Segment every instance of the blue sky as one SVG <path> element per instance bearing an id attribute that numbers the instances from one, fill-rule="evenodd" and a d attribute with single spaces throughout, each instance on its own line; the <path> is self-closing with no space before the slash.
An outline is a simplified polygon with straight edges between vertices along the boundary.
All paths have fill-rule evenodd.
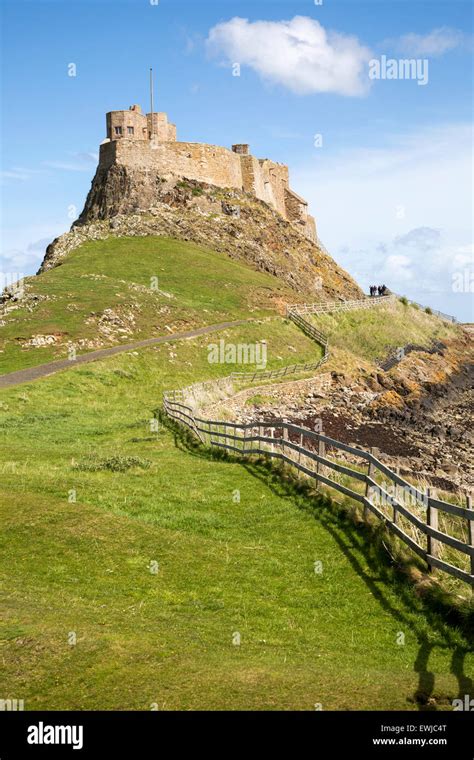
<path id="1" fill-rule="evenodd" d="M 293 189 L 307 197 L 317 221 L 319 235 L 334 257 L 365 286 L 382 281 L 399 292 L 467 320 L 473 320 L 472 149 L 472 5 L 466 1 L 373 0 L 369 2 L 325 0 L 320 5 L 311 0 L 193 0 L 125 1 L 119 0 L 3 0 L 2 167 L 2 271 L 31 274 L 39 267 L 47 241 L 66 230 L 81 210 L 95 170 L 99 143 L 105 136 L 105 112 L 138 103 L 148 110 L 148 68 L 153 65 L 156 79 L 155 108 L 166 111 L 178 128 L 178 139 L 229 145 L 249 141 L 253 154 L 289 164 Z M 428 61 L 428 81 L 423 86 L 415 79 L 369 79 L 369 62 L 382 57 Z M 240 76 L 232 76 L 233 63 L 240 63 Z M 76 64 L 76 77 L 67 75 L 70 63 Z"/>

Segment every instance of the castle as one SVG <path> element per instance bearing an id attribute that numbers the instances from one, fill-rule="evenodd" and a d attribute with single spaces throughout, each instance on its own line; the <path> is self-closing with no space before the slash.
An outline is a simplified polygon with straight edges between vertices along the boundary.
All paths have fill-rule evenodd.
<path id="1" fill-rule="evenodd" d="M 289 171 L 286 165 L 266 159 L 258 159 L 251 155 L 247 144 L 233 145 L 231 150 L 224 147 L 200 143 L 182 142 L 177 141 L 176 126 L 168 121 L 167 114 L 162 112 L 143 114 L 139 105 L 133 105 L 127 110 L 112 111 L 106 114 L 107 137 L 100 146 L 99 168 L 105 171 L 113 165 L 150 172 L 165 177 L 179 177 L 225 188 L 231 188 L 250 193 L 273 208 L 311 240 L 316 241 L 316 227 L 314 218 L 308 213 L 308 203 L 289 187 Z"/>

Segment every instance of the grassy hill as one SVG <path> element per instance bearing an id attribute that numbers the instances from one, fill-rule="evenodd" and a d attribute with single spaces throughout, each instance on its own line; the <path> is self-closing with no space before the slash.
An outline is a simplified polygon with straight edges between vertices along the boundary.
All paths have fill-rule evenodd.
<path id="1" fill-rule="evenodd" d="M 26 709 L 269 709 L 451 709 L 451 699 L 471 691 L 474 653 L 465 633 L 448 625 L 392 573 L 376 548 L 319 495 L 297 496 L 268 470 L 234 461 L 216 461 L 162 425 L 156 433 L 149 423 L 165 389 L 228 374 L 234 367 L 208 363 L 208 344 L 221 338 L 233 344 L 267 339 L 269 368 L 316 358 L 319 350 L 297 327 L 275 315 L 287 293 L 277 280 L 205 250 L 167 240 L 114 240 L 113 257 L 108 242 L 79 249 L 60 265 L 31 283 L 32 293 L 49 297 L 34 307 L 10 312 L 3 357 L 11 369 L 51 358 L 66 348 L 20 349 L 14 336 L 62 331 L 75 341 L 94 338 L 98 327 L 87 318 L 107 307 L 122 313 L 136 298 L 134 338 L 188 325 L 251 317 L 254 321 L 205 337 L 133 351 L 2 392 L 0 399 L 0 425 L 3 447 L 0 487 L 2 523 L 0 577 L 5 591 L 0 636 L 2 651 L 1 693 L 24 699 Z M 175 298 L 148 292 L 149 277 L 158 276 L 160 289 Z"/>
<path id="2" fill-rule="evenodd" d="M 311 315 L 311 319 L 328 337 L 334 362 L 341 370 L 358 368 L 363 361 L 371 364 L 385 358 L 393 348 L 403 347 L 410 343 L 428 347 L 436 340 L 454 340 L 460 333 L 460 327 L 441 320 L 437 317 L 398 299 L 374 308 L 320 315 Z"/>
<path id="3" fill-rule="evenodd" d="M 256 271 L 228 257 L 197 245 L 158 237 L 148 238 L 132 237 L 89 242 L 69 254 L 61 265 L 26 281 L 26 298 L 3 316 L 0 306 L 0 374 L 66 357 L 69 345 L 75 345 L 78 354 L 106 346 L 124 343 L 224 321 L 275 315 L 283 309 L 283 304 L 295 300 L 295 293 L 274 276 Z M 37 346 L 30 345 L 35 336 L 45 336 L 55 343 Z"/>
<path id="4" fill-rule="evenodd" d="M 163 388 L 210 376 L 205 339 L 201 338 L 174 346 L 146 349 L 76 369 L 2 394 L 1 428 L 8 455 L 2 463 L 2 577 L 5 612 L 0 630 L 3 666 L 2 692 L 25 698 L 27 709 L 149 709 L 154 702 L 161 709 L 314 709 L 318 702 L 326 709 L 414 709 L 425 703 L 445 710 L 467 682 L 458 665 L 464 659 L 464 673 L 473 672 L 474 655 L 463 638 L 434 615 L 427 615 L 419 598 L 391 578 L 355 528 L 341 520 L 316 497 L 309 502 L 287 494 L 279 482 L 262 471 L 230 462 L 216 462 L 189 449 L 166 428 L 152 434 L 149 423 Z M 247 327 L 226 331 L 226 338 L 237 341 L 250 338 Z M 286 342 L 296 336 L 283 333 L 275 349 L 284 352 Z M 240 647 L 232 643 L 236 632 L 242 637 Z M 314 573 L 317 561 L 322 562 L 323 574 Z M 150 572 L 152 562 L 158 562 L 158 574 Z M 240 503 L 235 503 L 235 489 L 240 490 Z"/>

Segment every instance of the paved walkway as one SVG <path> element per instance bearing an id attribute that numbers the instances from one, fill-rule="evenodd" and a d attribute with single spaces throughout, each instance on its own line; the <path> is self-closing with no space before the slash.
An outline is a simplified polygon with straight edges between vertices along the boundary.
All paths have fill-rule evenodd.
<path id="1" fill-rule="evenodd" d="M 238 320 L 211 325 L 180 333 L 172 333 L 164 336 L 98 350 L 77 356 L 75 360 L 65 359 L 55 361 L 21 370 L 16 371 L 0 376 L 0 388 L 7 388 L 24 383 L 30 382 L 50 375 L 62 370 L 69 369 L 81 364 L 98 360 L 124 352 L 158 344 L 173 342 L 184 339 L 192 338 L 244 324 L 252 320 Z"/>

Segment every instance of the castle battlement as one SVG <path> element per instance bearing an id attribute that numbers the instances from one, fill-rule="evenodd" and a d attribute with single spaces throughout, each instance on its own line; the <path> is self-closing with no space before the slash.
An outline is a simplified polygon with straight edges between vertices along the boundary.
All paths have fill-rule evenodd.
<path id="1" fill-rule="evenodd" d="M 201 182 L 223 188 L 233 188 L 250 193 L 276 210 L 288 221 L 299 228 L 308 239 L 316 240 L 316 227 L 314 218 L 308 213 L 308 203 L 291 189 L 289 183 L 289 171 L 286 165 L 266 159 L 259 159 L 250 154 L 249 144 L 236 144 L 229 148 L 201 143 L 177 142 L 176 125 L 170 123 L 166 113 L 158 112 L 143 114 L 139 105 L 133 105 L 128 110 L 112 111 L 106 114 L 107 139 L 100 146 L 100 167 L 105 169 L 115 164 L 156 173 L 165 178 L 177 177 Z"/>
<path id="2" fill-rule="evenodd" d="M 162 112 L 158 112 L 143 114 L 139 105 L 132 105 L 128 110 L 112 111 L 106 114 L 106 121 L 107 139 L 112 141 L 121 139 L 144 140 L 149 140 L 154 139 L 165 142 L 172 141 L 176 141 L 176 126 L 168 122 L 167 114 Z"/>

